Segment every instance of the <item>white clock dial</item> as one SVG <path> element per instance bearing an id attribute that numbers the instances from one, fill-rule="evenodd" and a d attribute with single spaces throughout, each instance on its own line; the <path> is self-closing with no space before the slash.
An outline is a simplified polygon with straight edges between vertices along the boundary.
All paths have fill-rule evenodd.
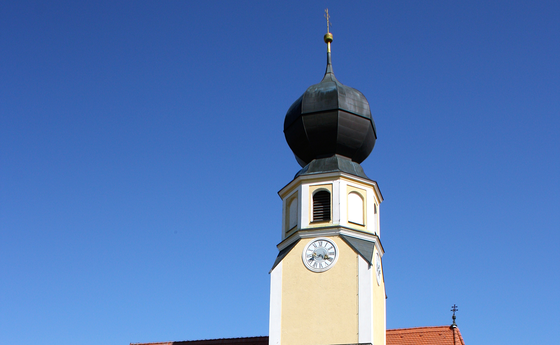
<path id="1" fill-rule="evenodd" d="M 375 261 L 376 277 L 378 285 L 380 285 L 382 276 L 381 260 L 378 252 L 375 256 Z"/>
<path id="2" fill-rule="evenodd" d="M 338 248 L 334 242 L 325 238 L 317 238 L 308 243 L 305 247 L 302 254 L 302 259 L 305 266 L 310 270 L 314 272 L 323 272 L 329 269 L 334 265 L 338 258 Z"/>

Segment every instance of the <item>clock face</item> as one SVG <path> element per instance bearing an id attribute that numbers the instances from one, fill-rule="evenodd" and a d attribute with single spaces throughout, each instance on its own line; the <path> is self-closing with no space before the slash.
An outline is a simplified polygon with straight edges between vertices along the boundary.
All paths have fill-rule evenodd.
<path id="1" fill-rule="evenodd" d="M 323 272 L 331 268 L 336 262 L 338 258 L 338 248 L 334 242 L 325 238 L 317 238 L 308 243 L 304 249 L 302 255 L 303 262 L 308 269 L 314 272 Z"/>
<path id="2" fill-rule="evenodd" d="M 381 260 L 378 252 L 377 254 L 376 252 L 375 261 L 376 277 L 378 285 L 380 285 L 382 276 L 381 264 Z"/>

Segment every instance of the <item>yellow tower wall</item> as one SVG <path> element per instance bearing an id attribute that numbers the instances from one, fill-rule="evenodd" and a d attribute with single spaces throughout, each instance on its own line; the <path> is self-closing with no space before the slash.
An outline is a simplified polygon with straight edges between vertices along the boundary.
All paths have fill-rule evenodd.
<path id="1" fill-rule="evenodd" d="M 300 241 L 283 260 L 282 294 L 281 343 L 292 345 L 346 344 L 358 342 L 358 256 L 344 241 L 337 237 L 331 237 L 338 247 L 339 251 L 339 258 L 335 265 L 327 271 L 320 273 L 312 272 L 305 267 L 302 261 L 302 252 L 305 246 L 312 239 L 305 239 Z"/>

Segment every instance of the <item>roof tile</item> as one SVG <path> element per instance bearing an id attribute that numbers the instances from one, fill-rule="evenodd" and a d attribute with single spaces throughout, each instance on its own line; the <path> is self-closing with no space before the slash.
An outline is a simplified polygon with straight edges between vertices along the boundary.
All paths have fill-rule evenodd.
<path id="1" fill-rule="evenodd" d="M 436 326 L 434 327 L 420 327 L 416 328 L 394 329 L 386 331 L 386 345 L 465 345 L 464 341 L 458 328 L 454 328 L 447 326 Z"/>

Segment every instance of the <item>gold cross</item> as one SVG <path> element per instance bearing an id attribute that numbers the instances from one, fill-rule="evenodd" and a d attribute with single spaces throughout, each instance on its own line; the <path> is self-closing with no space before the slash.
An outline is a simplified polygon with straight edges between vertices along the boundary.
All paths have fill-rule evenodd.
<path id="1" fill-rule="evenodd" d="M 330 21 L 330 16 L 328 12 L 328 7 L 326 10 L 325 8 L 325 13 L 324 17 L 326 18 L 327 24 L 327 33 L 331 32 L 330 31 L 330 26 L 332 26 L 332 23 Z"/>

